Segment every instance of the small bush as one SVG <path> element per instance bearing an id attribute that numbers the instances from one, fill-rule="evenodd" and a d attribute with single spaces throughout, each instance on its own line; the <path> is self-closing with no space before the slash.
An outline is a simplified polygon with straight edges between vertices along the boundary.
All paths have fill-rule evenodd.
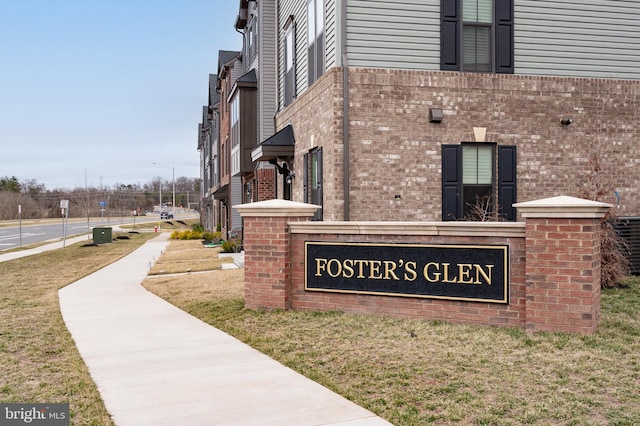
<path id="1" fill-rule="evenodd" d="M 191 228 L 192 230 L 198 232 L 204 232 L 204 229 L 201 223 L 196 223 L 191 226 Z"/>
<path id="2" fill-rule="evenodd" d="M 220 242 L 221 237 L 221 233 L 219 232 L 203 232 L 202 237 L 202 239 L 209 243 L 214 243 L 216 244 Z"/>
<path id="3" fill-rule="evenodd" d="M 612 288 L 624 286 L 623 279 L 630 274 L 630 247 L 626 241 L 615 229 L 614 225 L 620 222 L 613 208 L 609 210 L 601 221 L 601 288 Z M 590 155 L 589 165 L 591 167 L 587 169 L 584 187 L 581 192 L 582 198 L 597 201 L 601 201 L 606 197 L 613 193 L 613 189 L 603 186 L 601 176 L 603 173 L 603 169 L 600 163 L 600 154 L 596 153 Z"/>
<path id="4" fill-rule="evenodd" d="M 201 232 L 190 230 L 186 230 L 182 231 L 175 231 L 171 234 L 170 238 L 172 239 L 183 240 L 195 240 L 202 239 L 203 237 L 203 232 Z"/>
<path id="5" fill-rule="evenodd" d="M 222 252 L 225 253 L 239 253 L 241 250 L 241 245 L 239 241 L 235 240 L 227 240 L 222 243 Z"/>
<path id="6" fill-rule="evenodd" d="M 221 235 L 220 232 L 213 232 L 194 230 L 184 230 L 180 231 L 174 231 L 169 238 L 177 240 L 204 240 L 207 242 L 219 243 L 221 239 Z"/>
<path id="7" fill-rule="evenodd" d="M 630 255 L 631 255 L 629 244 L 616 230 L 614 225 L 621 221 L 609 211 L 601 223 L 601 288 L 607 288 L 624 287 L 623 280 L 630 275 L 631 269 Z"/>

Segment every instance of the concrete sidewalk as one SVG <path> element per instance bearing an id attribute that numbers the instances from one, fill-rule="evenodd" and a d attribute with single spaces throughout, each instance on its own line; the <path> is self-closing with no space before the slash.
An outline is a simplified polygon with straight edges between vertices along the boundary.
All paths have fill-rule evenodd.
<path id="1" fill-rule="evenodd" d="M 390 423 L 288 368 L 215 328 L 204 323 L 147 291 L 140 284 L 146 275 L 150 264 L 158 258 L 166 246 L 169 234 L 164 232 L 123 259 L 60 290 L 59 295 L 62 315 L 115 423 L 119 426 L 200 425 L 278 425 L 341 425 L 345 426 L 386 425 Z"/>
<path id="2" fill-rule="evenodd" d="M 33 255 L 52 250 L 63 248 L 79 242 L 85 241 L 90 244 L 92 238 L 87 234 L 84 235 L 67 238 L 66 241 L 61 240 L 59 241 L 49 243 L 38 247 L 5 253 L 0 254 L 0 262 L 16 259 Z"/>

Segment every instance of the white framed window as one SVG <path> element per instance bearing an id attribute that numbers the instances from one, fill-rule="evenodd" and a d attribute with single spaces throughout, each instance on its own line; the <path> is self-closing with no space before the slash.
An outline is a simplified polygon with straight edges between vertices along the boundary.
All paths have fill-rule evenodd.
<path id="1" fill-rule="evenodd" d="M 284 79 L 284 105 L 287 106 L 292 102 L 296 95 L 295 91 L 296 85 L 295 79 L 296 79 L 295 73 L 296 63 L 295 34 L 295 22 L 290 21 L 285 29 L 284 48 L 284 66 L 285 70 Z"/>
<path id="2" fill-rule="evenodd" d="M 324 43 L 324 0 L 308 0 L 307 7 L 307 41 L 308 63 L 308 85 L 312 84 L 325 72 Z"/>

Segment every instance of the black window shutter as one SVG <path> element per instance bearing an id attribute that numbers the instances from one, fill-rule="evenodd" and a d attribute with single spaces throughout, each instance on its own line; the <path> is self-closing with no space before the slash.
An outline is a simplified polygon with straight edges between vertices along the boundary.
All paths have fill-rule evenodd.
<path id="1" fill-rule="evenodd" d="M 316 198 L 314 204 L 321 206 L 323 205 L 322 186 L 322 148 L 319 148 L 317 153 L 318 165 L 318 170 L 316 174 L 317 179 L 316 186 L 317 193 L 316 194 Z M 322 209 L 318 209 L 314 217 L 313 216 L 314 220 L 322 220 Z"/>
<path id="2" fill-rule="evenodd" d="M 514 13 L 513 0 L 495 0 L 495 22 L 496 32 L 495 30 L 496 44 L 495 51 L 496 73 L 501 73 L 514 74 Z"/>
<path id="3" fill-rule="evenodd" d="M 441 0 L 441 32 L 440 36 L 441 46 L 441 70 L 460 71 L 460 44 L 459 40 L 461 16 L 460 15 L 459 0 Z"/>
<path id="4" fill-rule="evenodd" d="M 309 200 L 309 196 L 308 198 L 309 190 L 309 158 L 308 154 L 304 154 L 303 157 L 303 202 L 308 204 Z"/>
<path id="5" fill-rule="evenodd" d="M 516 185 L 517 181 L 516 168 L 516 146 L 498 146 L 498 194 L 499 212 L 502 217 L 509 221 L 516 221 L 516 210 L 512 205 L 517 202 L 517 196 Z"/>
<path id="6" fill-rule="evenodd" d="M 460 145 L 442 145 L 442 220 L 447 221 L 462 219 L 462 150 Z"/>

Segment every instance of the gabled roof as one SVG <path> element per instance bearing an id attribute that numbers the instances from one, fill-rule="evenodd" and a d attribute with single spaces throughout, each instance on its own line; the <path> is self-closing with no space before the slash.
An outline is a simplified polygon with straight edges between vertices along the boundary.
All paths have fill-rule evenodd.
<path id="1" fill-rule="evenodd" d="M 222 68 L 234 59 L 238 58 L 240 56 L 241 52 L 237 51 L 231 51 L 221 50 L 219 51 L 218 60 L 218 73 L 219 75 L 222 69 Z"/>

